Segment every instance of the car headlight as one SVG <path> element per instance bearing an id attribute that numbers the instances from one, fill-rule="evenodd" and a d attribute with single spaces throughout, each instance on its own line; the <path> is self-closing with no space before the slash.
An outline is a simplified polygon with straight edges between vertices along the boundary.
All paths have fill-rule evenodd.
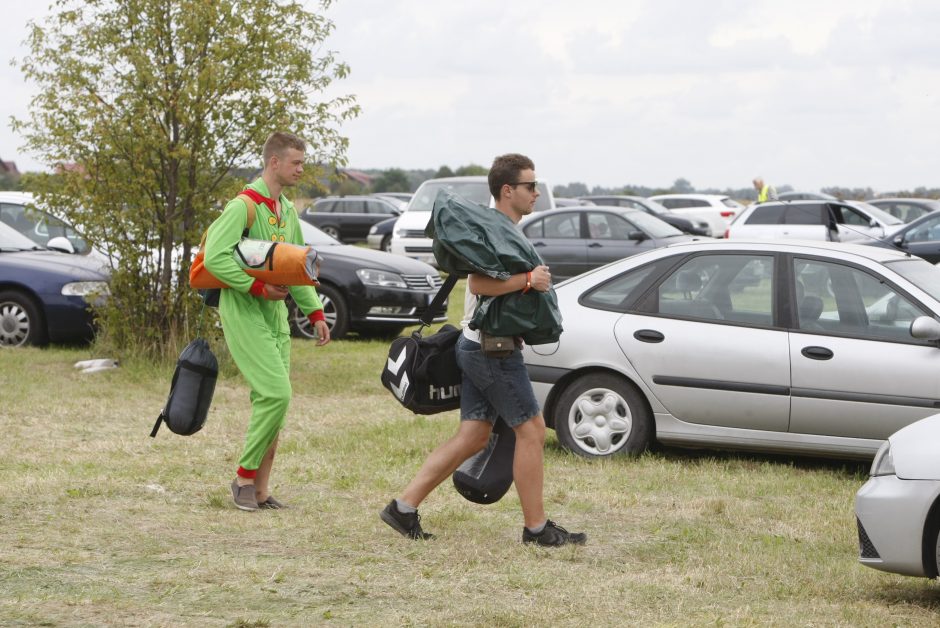
<path id="1" fill-rule="evenodd" d="M 377 228 L 374 224 L 369 230 L 369 235 L 373 235 L 377 232 Z"/>
<path id="2" fill-rule="evenodd" d="M 81 282 L 74 282 L 63 285 L 61 294 L 67 296 L 78 296 L 85 297 L 93 295 L 96 296 L 106 296 L 110 295 L 108 283 L 103 281 L 83 281 Z"/>
<path id="3" fill-rule="evenodd" d="M 407 284 L 400 275 L 392 272 L 372 269 L 358 269 L 356 273 L 362 282 L 366 285 L 385 287 L 407 288 Z"/>
<path id="4" fill-rule="evenodd" d="M 879 449 L 873 461 L 869 475 L 873 477 L 878 476 L 895 475 L 895 467 L 892 454 L 890 448 L 890 442 L 886 440 Z"/>

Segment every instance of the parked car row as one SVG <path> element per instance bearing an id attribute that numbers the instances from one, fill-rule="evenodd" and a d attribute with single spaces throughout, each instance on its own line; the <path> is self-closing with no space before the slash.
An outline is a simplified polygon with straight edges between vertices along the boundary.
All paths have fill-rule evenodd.
<path id="1" fill-rule="evenodd" d="M 94 329 L 90 306 L 109 296 L 109 273 L 96 258 L 64 252 L 41 246 L 5 223 L 0 221 L 0 347 L 15 347 L 29 344 L 42 345 L 50 341 L 59 342 L 86 340 L 93 336 Z"/>
<path id="2" fill-rule="evenodd" d="M 557 344 L 524 348 L 525 359 L 546 419 L 564 446 L 585 457 L 641 452 L 654 440 L 674 445 L 870 458 L 891 433 L 936 411 L 940 404 L 935 366 L 940 360 L 940 269 L 916 257 L 873 247 L 777 241 L 702 240 L 672 245 L 641 253 L 576 277 L 555 287 L 566 330 Z"/>

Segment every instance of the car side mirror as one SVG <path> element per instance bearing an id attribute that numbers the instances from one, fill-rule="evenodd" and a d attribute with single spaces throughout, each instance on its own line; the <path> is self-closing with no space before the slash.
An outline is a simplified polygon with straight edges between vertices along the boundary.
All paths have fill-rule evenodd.
<path id="1" fill-rule="evenodd" d="M 911 336 L 917 339 L 928 340 L 940 340 L 940 322 L 929 316 L 921 316 L 912 321 L 910 329 Z"/>
<path id="2" fill-rule="evenodd" d="M 634 241 L 640 242 L 644 241 L 649 238 L 644 232 L 636 230 L 638 231 L 630 231 L 628 235 L 628 239 Z"/>
<path id="3" fill-rule="evenodd" d="M 71 242 L 67 238 L 60 236 L 49 239 L 46 245 L 46 248 L 72 254 L 76 252 Z"/>
<path id="4" fill-rule="evenodd" d="M 893 243 L 896 247 L 901 248 L 906 248 L 906 243 L 905 239 L 903 235 L 898 235 L 893 238 Z"/>

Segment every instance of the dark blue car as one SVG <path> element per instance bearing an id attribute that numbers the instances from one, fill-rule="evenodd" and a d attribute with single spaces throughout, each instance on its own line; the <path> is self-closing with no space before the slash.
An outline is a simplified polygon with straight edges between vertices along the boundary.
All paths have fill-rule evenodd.
<path id="1" fill-rule="evenodd" d="M 108 295 L 109 272 L 98 257 L 70 254 L 41 247 L 4 223 L 0 223 L 0 347 L 91 339 L 94 333 L 93 317 L 89 309 L 89 304 Z"/>

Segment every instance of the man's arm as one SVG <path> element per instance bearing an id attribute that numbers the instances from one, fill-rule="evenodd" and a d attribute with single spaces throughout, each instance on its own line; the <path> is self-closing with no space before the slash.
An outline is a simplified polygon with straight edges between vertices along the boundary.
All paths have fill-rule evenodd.
<path id="1" fill-rule="evenodd" d="M 499 296 L 513 292 L 525 290 L 528 282 L 530 288 L 542 292 L 547 291 L 551 286 L 551 276 L 548 266 L 540 265 L 528 273 L 518 273 L 505 280 L 500 280 L 484 275 L 475 273 L 468 276 L 468 284 L 471 293 L 480 296 Z"/>
<path id="2" fill-rule="evenodd" d="M 234 247 L 240 242 L 242 234 L 247 224 L 247 207 L 242 199 L 235 198 L 228 203 L 222 213 L 210 226 L 208 230 L 204 254 L 206 269 L 226 285 L 240 292 L 248 293 L 255 280 L 240 268 L 233 258 Z"/>

